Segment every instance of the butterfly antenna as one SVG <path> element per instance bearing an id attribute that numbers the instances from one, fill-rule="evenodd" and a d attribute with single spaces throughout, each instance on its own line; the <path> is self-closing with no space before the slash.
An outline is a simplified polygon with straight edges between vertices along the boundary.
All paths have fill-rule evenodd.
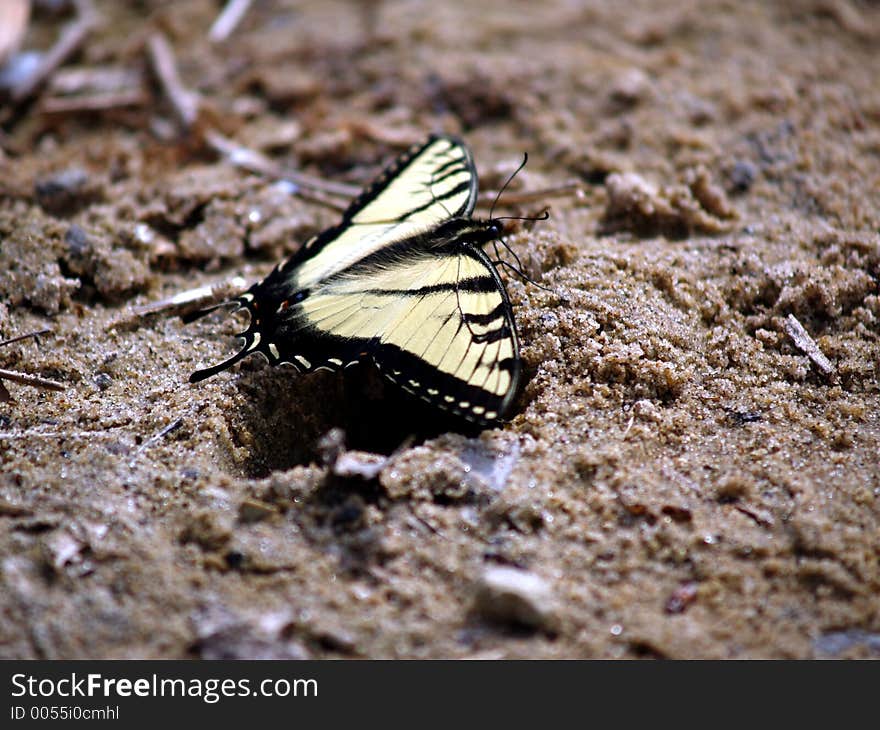
<path id="1" fill-rule="evenodd" d="M 489 218 L 491 221 L 494 209 L 500 198 L 511 182 L 527 163 L 528 159 L 528 152 L 523 152 L 523 160 L 514 172 L 512 173 L 499 191 L 489 211 Z"/>
<path id="2" fill-rule="evenodd" d="M 497 194 L 489 212 L 489 220 L 522 220 L 533 221 L 548 220 L 550 211 L 546 210 L 540 216 L 505 216 L 493 219 L 493 212 L 501 196 L 518 173 L 524 168 L 528 161 L 528 153 L 524 151 L 522 162 L 508 178 Z M 539 284 L 523 272 L 523 264 L 517 255 L 502 237 L 498 237 L 501 243 L 510 254 L 516 262 L 516 267 L 501 258 L 495 240 L 493 240 L 493 246 L 496 256 L 496 262 L 515 273 L 524 280 L 546 290 L 548 289 Z"/>
<path id="3" fill-rule="evenodd" d="M 549 210 L 545 209 L 541 215 L 535 216 L 505 216 L 499 217 L 493 220 L 510 220 L 533 221 L 543 221 L 549 219 Z"/>

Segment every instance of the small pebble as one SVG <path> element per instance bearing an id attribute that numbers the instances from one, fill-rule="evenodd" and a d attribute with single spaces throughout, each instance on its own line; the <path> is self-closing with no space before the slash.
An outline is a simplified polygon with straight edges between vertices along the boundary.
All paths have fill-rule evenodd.
<path id="1" fill-rule="evenodd" d="M 741 160 L 736 162 L 729 175 L 730 185 L 730 191 L 733 193 L 745 193 L 750 189 L 757 175 L 757 170 L 753 164 L 745 160 Z"/>
<path id="2" fill-rule="evenodd" d="M 637 400 L 633 407 L 633 413 L 641 420 L 649 422 L 660 422 L 662 419 L 662 414 L 655 404 L 649 400 L 645 399 Z"/>
<path id="3" fill-rule="evenodd" d="M 55 570 L 59 570 L 76 559 L 79 554 L 86 546 L 79 540 L 68 533 L 63 531 L 55 531 L 46 540 L 44 544 L 50 561 L 52 566 Z"/>
<path id="4" fill-rule="evenodd" d="M 81 256 L 86 252 L 89 247 L 89 238 L 85 231 L 79 226 L 75 224 L 70 226 L 65 234 L 65 242 L 68 247 L 68 252 L 73 256 Z"/>
<path id="5" fill-rule="evenodd" d="M 43 53 L 35 51 L 23 51 L 12 56 L 7 63 L 0 66 L 0 92 L 9 92 L 18 86 L 38 68 L 42 60 Z"/>
<path id="6" fill-rule="evenodd" d="M 650 79 L 646 73 L 637 68 L 632 68 L 623 72 L 615 81 L 610 92 L 610 96 L 614 101 L 623 106 L 634 106 L 644 99 L 651 93 L 652 87 Z"/>
<path id="7" fill-rule="evenodd" d="M 27 299 L 31 305 L 51 315 L 56 314 L 70 304 L 70 295 L 79 288 L 80 284 L 79 280 L 66 278 L 61 275 L 57 264 L 50 264 L 48 273 L 41 273 L 36 276 L 31 288 L 27 295 Z"/>
<path id="8" fill-rule="evenodd" d="M 113 383 L 112 377 L 108 374 L 103 372 L 95 375 L 93 379 L 94 384 L 100 391 L 104 391 L 108 389 Z"/>
<path id="9" fill-rule="evenodd" d="M 278 513 L 278 508 L 274 505 L 251 498 L 247 498 L 242 501 L 239 507 L 238 517 L 240 522 L 246 524 L 261 521 L 273 515 Z"/>
<path id="10" fill-rule="evenodd" d="M 553 630 L 558 622 L 556 599 L 550 585 L 541 577 L 531 572 L 509 567 L 489 567 L 481 576 L 476 587 L 475 608 L 483 617 L 496 621 L 524 626 L 536 629 Z"/>
<path id="11" fill-rule="evenodd" d="M 345 451 L 345 432 L 339 428 L 333 428 L 321 437 L 316 446 L 318 454 L 323 464 L 332 468 L 335 464 L 337 460 Z"/>
<path id="12" fill-rule="evenodd" d="M 689 581 L 682 584 L 675 589 L 669 597 L 665 605 L 665 611 L 669 614 L 678 614 L 682 613 L 693 603 L 697 600 L 698 594 L 698 588 L 695 582 Z"/>
<path id="13" fill-rule="evenodd" d="M 59 172 L 37 181 L 35 185 L 35 196 L 40 206 L 47 212 L 53 215 L 68 215 L 74 212 L 88 202 L 90 195 L 88 188 L 89 179 L 87 173 L 80 168 L 73 167 Z"/>
<path id="14" fill-rule="evenodd" d="M 388 457 L 379 454 L 357 451 L 348 451 L 339 455 L 332 466 L 333 475 L 345 478 L 357 477 L 369 481 L 377 478 L 388 463 Z"/>

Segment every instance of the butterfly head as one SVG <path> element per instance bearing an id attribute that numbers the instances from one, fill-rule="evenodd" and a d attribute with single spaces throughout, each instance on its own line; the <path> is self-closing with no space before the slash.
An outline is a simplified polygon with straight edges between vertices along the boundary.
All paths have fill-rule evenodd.
<path id="1" fill-rule="evenodd" d="M 485 234 L 488 240 L 494 240 L 500 238 L 504 232 L 505 226 L 501 219 L 490 219 L 486 221 Z"/>
<path id="2" fill-rule="evenodd" d="M 481 246 L 497 240 L 501 239 L 505 231 L 505 225 L 501 219 L 488 218 L 490 219 L 469 219 L 458 233 L 467 239 L 472 244 Z"/>
<path id="3" fill-rule="evenodd" d="M 504 217 L 490 218 L 480 222 L 481 232 L 478 238 L 482 244 L 498 241 L 504 242 L 505 236 L 513 233 L 518 230 L 517 224 L 510 224 L 506 221 L 535 220 L 543 220 L 543 217 L 531 218 L 533 217 L 503 216 Z"/>

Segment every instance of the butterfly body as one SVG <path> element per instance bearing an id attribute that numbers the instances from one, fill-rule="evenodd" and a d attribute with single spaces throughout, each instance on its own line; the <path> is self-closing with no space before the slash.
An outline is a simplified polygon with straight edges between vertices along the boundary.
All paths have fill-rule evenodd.
<path id="1" fill-rule="evenodd" d="M 506 415 L 518 391 L 521 372 L 518 341 L 511 307 L 504 285 L 482 246 L 500 237 L 501 223 L 469 218 L 476 198 L 476 174 L 468 149 L 455 138 L 435 137 L 401 157 L 352 203 L 340 223 L 310 240 L 294 255 L 234 301 L 251 312 L 250 326 L 242 334 L 246 346 L 229 360 L 192 375 L 194 382 L 219 372 L 253 351 L 263 354 L 271 364 L 288 363 L 302 373 L 323 369 L 337 371 L 363 361 L 373 362 L 387 379 L 431 404 L 478 424 L 491 424 Z"/>

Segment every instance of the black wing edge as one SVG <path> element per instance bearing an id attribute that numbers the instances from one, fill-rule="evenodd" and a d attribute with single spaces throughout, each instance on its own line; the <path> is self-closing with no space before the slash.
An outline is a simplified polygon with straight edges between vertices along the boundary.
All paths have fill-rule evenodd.
<path id="1" fill-rule="evenodd" d="M 480 247 L 471 247 L 466 250 L 468 254 L 478 259 L 489 271 L 502 298 L 506 322 L 509 327 L 513 343 L 514 354 L 507 367 L 511 377 L 511 386 L 499 405 L 497 422 L 505 422 L 509 420 L 508 415 L 516 403 L 524 388 L 524 371 L 521 353 L 519 334 L 511 301 L 505 285 L 497 269 L 486 252 Z"/>
<path id="2" fill-rule="evenodd" d="M 408 150 L 400 155 L 381 172 L 351 203 L 342 215 L 342 224 L 347 223 L 388 187 L 398 174 L 418 156 L 434 143 L 444 140 L 464 150 L 468 166 L 472 173 L 473 183 L 473 193 L 464 209 L 453 213 L 452 218 L 471 214 L 476 201 L 476 194 L 477 176 L 472 154 L 466 143 L 459 136 L 443 134 L 430 134 L 426 140 L 413 146 Z"/>
<path id="3" fill-rule="evenodd" d="M 499 397 L 490 392 L 451 375 L 439 371 L 431 364 L 410 352 L 391 344 L 384 344 L 373 350 L 371 358 L 381 374 L 411 396 L 456 417 L 483 427 L 487 427 L 508 421 L 511 411 L 521 392 L 521 360 L 517 357 L 502 361 L 498 365 L 511 375 L 511 387 L 503 397 Z M 483 406 L 483 413 L 495 412 L 496 416 L 490 419 L 473 411 L 475 405 Z M 472 406 L 463 409 L 458 406 L 459 401 L 468 401 Z M 444 400 L 444 395 L 454 395 L 455 400 L 451 403 Z M 409 379 L 422 383 L 420 387 L 409 386 Z M 438 391 L 437 395 L 428 394 L 429 386 Z M 395 371 L 399 371 L 401 375 L 395 376 Z"/>

